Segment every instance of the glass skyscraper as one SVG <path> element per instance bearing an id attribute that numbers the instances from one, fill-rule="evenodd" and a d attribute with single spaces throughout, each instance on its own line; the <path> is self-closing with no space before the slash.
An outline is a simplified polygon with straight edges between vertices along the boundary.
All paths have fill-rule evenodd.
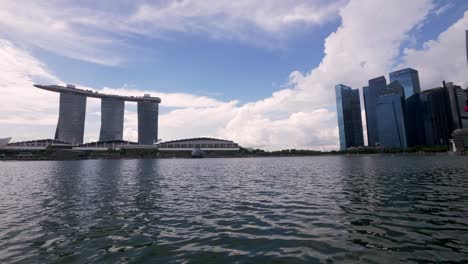
<path id="1" fill-rule="evenodd" d="M 358 89 L 353 89 L 347 86 L 341 84 L 335 85 L 337 112 L 340 143 L 340 149 L 345 150 L 350 147 L 364 146 L 362 121 L 361 116 L 360 98 Z"/>
<path id="2" fill-rule="evenodd" d="M 367 135 L 368 139 L 368 145 L 371 146 L 377 145 L 379 143 L 377 121 L 377 113 L 376 109 L 377 101 L 379 97 L 380 90 L 385 89 L 386 87 L 386 80 L 384 76 L 382 76 L 369 80 L 369 85 L 363 88 L 364 101 L 366 118 Z"/>
<path id="3" fill-rule="evenodd" d="M 390 82 L 397 81 L 403 86 L 405 95 L 405 98 L 409 98 L 411 96 L 416 93 L 418 93 L 421 91 L 420 86 L 418 71 L 414 69 L 410 68 L 405 68 L 407 69 L 403 69 L 396 71 L 392 72 L 389 74 L 390 78 Z"/>
<path id="4" fill-rule="evenodd" d="M 444 81 L 444 86 L 447 90 L 449 98 L 451 112 L 452 120 L 453 125 L 454 129 L 468 128 L 468 112 L 463 111 L 466 105 L 467 99 L 467 91 L 463 89 L 459 86 L 455 85 L 451 82 L 445 83 Z"/>
<path id="5" fill-rule="evenodd" d="M 392 82 L 384 88 L 380 89 L 379 95 L 376 106 L 377 126 L 378 136 L 380 145 L 386 148 L 400 148 L 402 149 L 407 148 L 406 123 L 404 92 L 404 88 L 396 81 Z"/>

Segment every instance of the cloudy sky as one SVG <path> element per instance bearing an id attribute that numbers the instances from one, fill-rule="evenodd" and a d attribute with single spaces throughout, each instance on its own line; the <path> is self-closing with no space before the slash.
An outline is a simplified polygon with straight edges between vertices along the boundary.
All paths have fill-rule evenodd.
<path id="1" fill-rule="evenodd" d="M 159 135 L 164 140 L 203 136 L 219 137 L 234 140 L 247 147 L 274 149 L 292 148 L 303 149 L 337 149 L 339 144 L 333 86 L 339 82 L 358 89 L 365 85 L 369 79 L 406 66 L 418 69 L 423 90 L 439 86 L 444 79 L 466 87 L 468 83 L 464 32 L 468 27 L 468 2 L 464 0 L 336 0 L 166 0 L 144 1 L 121 0 L 107 1 L 81 0 L 0 0 L 0 137 L 12 136 L 15 141 L 53 137 L 58 116 L 58 94 L 36 89 L 31 84 L 75 84 L 79 87 L 105 92 L 133 95 L 148 93 L 162 98 Z M 96 99 L 88 99 L 85 133 L 85 141 L 98 139 L 100 120 L 100 102 Z M 124 139 L 137 140 L 136 104 L 126 103 Z"/>

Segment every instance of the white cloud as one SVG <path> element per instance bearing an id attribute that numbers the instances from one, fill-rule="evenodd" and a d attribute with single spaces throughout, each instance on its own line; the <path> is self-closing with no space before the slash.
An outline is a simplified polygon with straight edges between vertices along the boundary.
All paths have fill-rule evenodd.
<path id="1" fill-rule="evenodd" d="M 242 143 L 255 144 L 260 147 L 291 148 L 298 145 L 309 148 L 321 149 L 321 144 L 333 144 L 338 149 L 337 121 L 334 115 L 334 88 L 335 84 L 342 83 L 355 87 L 364 86 L 368 79 L 387 73 L 399 54 L 400 45 L 408 38 L 408 34 L 417 24 L 422 22 L 433 6 L 430 0 L 410 1 L 401 0 L 395 1 L 385 1 L 365 0 L 361 1 L 352 1 L 341 10 L 342 25 L 325 40 L 325 56 L 318 67 L 306 74 L 295 71 L 290 74 L 290 88 L 281 90 L 274 93 L 268 98 L 242 106 L 236 117 L 227 125 L 229 132 L 222 133 Z M 277 137 L 272 130 L 278 131 Z M 306 124 L 297 121 L 302 119 Z M 317 114 L 323 118 L 316 118 Z M 303 136 L 307 135 L 308 141 Z"/>
<path id="2" fill-rule="evenodd" d="M 419 50 L 415 49 L 405 49 L 404 52 L 403 62 L 397 67 L 411 67 L 417 69 L 419 73 L 422 89 L 428 89 L 441 86 L 443 80 L 451 81 L 464 87 L 468 86 L 468 70 L 466 54 L 465 32 L 468 28 L 468 11 L 466 11 L 463 18 L 451 26 L 444 32 L 439 35 L 437 39 L 428 41 L 423 44 L 423 48 Z"/>
<path id="3" fill-rule="evenodd" d="M 23 43 L 75 59 L 111 66 L 124 64 L 126 57 L 117 50 L 129 50 L 129 44 L 125 40 L 135 35 L 153 38 L 167 38 L 171 32 L 180 32 L 207 35 L 216 39 L 235 39 L 248 43 L 252 43 L 270 47 L 277 45 L 280 40 L 290 33 L 291 29 L 304 30 L 307 26 L 318 25 L 337 17 L 338 9 L 345 0 L 338 0 L 331 3 L 326 1 L 288 0 L 246 0 L 234 1 L 224 0 L 210 1 L 192 0 L 143 3 L 124 1 L 112 1 L 112 5 L 107 4 L 103 5 L 95 1 L 85 2 L 51 0 L 53 1 L 39 0 L 35 1 L 19 0 L 12 1 L 0 0 L 0 37 L 6 38 L 18 43 Z"/>

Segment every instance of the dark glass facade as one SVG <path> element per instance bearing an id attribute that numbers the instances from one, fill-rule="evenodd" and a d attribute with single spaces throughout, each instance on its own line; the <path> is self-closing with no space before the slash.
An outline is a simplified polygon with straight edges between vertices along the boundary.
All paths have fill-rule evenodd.
<path id="1" fill-rule="evenodd" d="M 380 94 L 376 105 L 378 136 L 380 145 L 385 148 L 407 148 L 406 121 L 406 113 L 403 87 L 397 82 L 392 82 L 386 87 L 380 90 Z"/>
<path id="2" fill-rule="evenodd" d="M 358 89 L 353 89 L 347 86 L 338 83 L 335 87 L 337 111 L 338 125 L 339 129 L 340 147 L 341 150 L 345 150 L 350 147 L 363 146 L 364 144 L 360 102 L 359 91 Z"/>
<path id="3" fill-rule="evenodd" d="M 137 103 L 138 119 L 138 143 L 146 145 L 152 145 L 157 142 L 158 134 L 158 114 L 159 104 L 155 102 L 147 101 L 140 101 Z"/>
<path id="4" fill-rule="evenodd" d="M 423 93 L 416 93 L 406 99 L 406 110 L 407 130 L 407 134 L 408 146 L 410 147 L 427 145 L 426 136 L 426 132 L 430 132 L 431 128 L 428 118 L 428 112 L 429 114 L 427 99 L 427 94 Z"/>
<path id="5" fill-rule="evenodd" d="M 422 98 L 427 100 L 427 106 L 424 121 L 425 125 L 426 141 L 426 145 L 449 145 L 450 141 L 451 135 L 454 129 L 452 119 L 448 92 L 446 88 L 442 87 L 428 90 L 421 92 L 427 96 Z"/>
<path id="6" fill-rule="evenodd" d="M 101 118 L 100 141 L 121 140 L 123 139 L 123 131 L 124 113 L 125 101 L 121 99 L 111 98 L 101 98 Z"/>
<path id="7" fill-rule="evenodd" d="M 384 76 L 383 76 L 369 80 L 369 86 L 363 88 L 364 101 L 366 118 L 367 135 L 368 139 L 368 145 L 371 146 L 377 145 L 379 142 L 378 134 L 377 115 L 376 107 L 379 96 L 380 90 L 385 89 L 386 87 L 386 80 Z"/>
<path id="8" fill-rule="evenodd" d="M 444 82 L 444 86 L 447 90 L 449 98 L 453 127 L 455 129 L 468 128 L 468 112 L 463 111 L 466 105 L 467 101 L 467 95 L 466 91 L 459 86 L 455 85 L 451 82 L 447 83 Z"/>
<path id="9" fill-rule="evenodd" d="M 86 96 L 72 93 L 60 93 L 59 117 L 55 135 L 55 139 L 72 144 L 79 144 L 83 143 L 85 121 L 86 107 Z"/>
<path id="10" fill-rule="evenodd" d="M 414 69 L 410 68 L 400 70 L 396 71 L 390 73 L 390 82 L 397 81 L 403 86 L 405 95 L 405 98 L 409 98 L 411 96 L 416 93 L 418 93 L 421 91 L 420 86 L 418 71 Z"/>

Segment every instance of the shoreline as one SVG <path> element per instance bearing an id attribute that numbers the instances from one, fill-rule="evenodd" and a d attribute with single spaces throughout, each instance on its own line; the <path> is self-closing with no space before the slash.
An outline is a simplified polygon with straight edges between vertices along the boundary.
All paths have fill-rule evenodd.
<path id="1" fill-rule="evenodd" d="M 454 153 L 454 152 L 415 152 L 411 153 L 364 153 L 360 154 L 354 153 L 353 154 L 347 153 L 328 153 L 308 155 L 252 155 L 213 155 L 205 156 L 201 159 L 209 159 L 220 158 L 224 159 L 231 158 L 283 158 L 306 157 L 342 156 L 343 157 L 360 157 L 367 156 L 371 157 L 390 156 L 407 156 L 411 157 L 416 156 L 468 156 Z M 63 158 L 43 156 L 11 157 L 0 157 L 0 161 L 6 162 L 11 161 L 64 161 L 87 160 L 125 160 L 148 159 L 200 159 L 185 155 L 163 156 L 152 155 L 144 156 L 130 155 L 126 156 L 122 156 L 103 156 L 83 157 Z"/>

